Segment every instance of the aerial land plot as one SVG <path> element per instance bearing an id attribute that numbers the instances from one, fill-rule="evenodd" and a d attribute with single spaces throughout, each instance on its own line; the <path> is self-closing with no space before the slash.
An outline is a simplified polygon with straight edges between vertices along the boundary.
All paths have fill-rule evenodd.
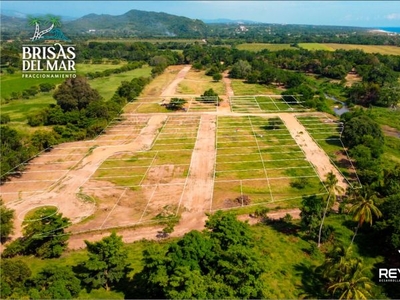
<path id="1" fill-rule="evenodd" d="M 234 96 L 230 97 L 230 101 L 232 109 L 232 111 L 237 112 L 245 113 L 264 112 L 272 112 L 301 111 L 305 109 L 303 105 L 299 102 L 292 98 L 288 99 L 284 99 L 278 95 L 273 95 L 269 96 Z"/>
<path id="2" fill-rule="evenodd" d="M 195 97 L 190 100 L 190 102 L 186 105 L 188 113 L 189 112 L 203 112 L 216 111 L 219 104 L 219 101 L 217 97 L 213 98 L 197 97 Z"/>
<path id="3" fill-rule="evenodd" d="M 288 130 L 279 118 L 267 118 L 251 116 L 247 117 L 218 117 L 218 126 L 216 134 L 217 146 L 214 189 L 212 209 L 226 209 L 248 205 L 289 200 L 295 197 L 300 198 L 299 194 L 304 195 L 318 193 L 323 186 L 312 165 L 306 159 L 304 154 L 292 138 Z"/>
<path id="4" fill-rule="evenodd" d="M 50 186 L 56 182 L 52 180 L 32 180 L 28 181 L 24 180 L 14 180 L 11 178 L 6 185 L 1 186 L 0 190 L 0 194 L 3 200 L 8 202 L 15 201 L 28 198 L 32 193 L 38 193 L 43 191 L 50 187 Z"/>
<path id="5" fill-rule="evenodd" d="M 174 112 L 169 110 L 168 110 L 163 106 L 162 106 L 158 103 L 151 103 L 139 102 L 141 103 L 136 103 L 138 104 L 135 109 L 131 109 L 131 107 L 130 106 L 128 111 L 136 113 L 163 113 Z"/>
<path id="6" fill-rule="evenodd" d="M 283 91 L 286 89 L 281 88 L 277 88 L 277 87 L 273 85 L 251 84 L 247 83 L 242 80 L 238 79 L 231 79 L 231 84 L 234 94 L 234 95 L 238 96 L 243 95 L 258 95 L 279 94 Z"/>
<path id="7" fill-rule="evenodd" d="M 324 115 L 319 114 L 317 115 L 296 116 L 297 118 L 306 129 L 319 146 L 327 153 L 331 161 L 336 167 L 336 168 L 342 172 L 348 182 L 354 185 L 359 185 L 359 180 L 351 160 L 348 155 L 341 140 L 341 133 L 343 129 L 343 124 Z"/>
<path id="8" fill-rule="evenodd" d="M 225 94 L 225 87 L 223 81 L 214 81 L 211 76 L 205 75 L 205 71 L 199 71 L 192 69 L 185 75 L 185 78 L 179 83 L 176 91 L 177 95 L 182 94 L 201 95 L 207 90 L 212 89 L 218 94 Z"/>
<path id="9" fill-rule="evenodd" d="M 200 123 L 200 116 L 169 116 L 164 122 L 149 151 L 123 152 L 114 154 L 103 162 L 83 188 L 84 193 L 95 199 L 99 206 L 92 220 L 83 223 L 80 228 L 85 229 L 91 224 L 91 229 L 97 229 L 132 225 L 155 221 L 159 218 L 176 214 L 181 201 L 190 166 L 193 149 L 196 141 L 195 137 Z"/>

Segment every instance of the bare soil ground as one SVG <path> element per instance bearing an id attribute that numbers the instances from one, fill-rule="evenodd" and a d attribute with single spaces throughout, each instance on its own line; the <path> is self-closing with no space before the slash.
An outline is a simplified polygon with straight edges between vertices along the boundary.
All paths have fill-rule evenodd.
<path id="1" fill-rule="evenodd" d="M 400 131 L 395 128 L 385 125 L 383 125 L 382 128 L 384 134 L 388 136 L 395 137 L 396 137 L 400 138 Z"/>
<path id="2" fill-rule="evenodd" d="M 172 96 L 176 94 L 176 91 L 177 87 L 182 80 L 184 80 L 185 76 L 189 71 L 191 68 L 190 64 L 189 66 L 186 66 L 180 70 L 175 79 L 162 91 L 161 96 L 164 97 Z"/>
<path id="3" fill-rule="evenodd" d="M 210 115 L 203 115 L 201 119 L 198 135 L 194 150 L 192 156 L 188 179 L 180 206 L 182 211 L 181 219 L 178 225 L 175 229 L 175 234 L 181 235 L 188 231 L 187 228 L 200 229 L 204 226 L 206 218 L 205 212 L 209 211 L 211 206 L 214 181 L 214 167 L 216 156 L 215 142 L 216 116 Z"/>
<path id="4" fill-rule="evenodd" d="M 142 239 L 157 239 L 157 234 L 163 227 L 157 226 L 131 228 L 133 223 L 145 220 L 151 221 L 153 217 L 168 205 L 174 206 L 182 217 L 171 236 L 179 236 L 193 229 L 201 230 L 204 226 L 207 212 L 211 210 L 214 186 L 215 144 L 216 119 L 218 115 L 247 115 L 231 113 L 228 100 L 233 94 L 230 80 L 225 72 L 223 81 L 226 89 L 226 95 L 222 95 L 223 101 L 217 111 L 202 113 L 196 141 L 192 154 L 188 176 L 183 181 L 179 179 L 175 184 L 162 186 L 161 182 L 175 172 L 180 172 L 179 167 L 172 165 L 154 166 L 148 179 L 154 185 L 136 190 L 118 186 L 102 180 L 95 180 L 92 176 L 106 159 L 120 154 L 148 150 L 167 119 L 167 114 L 143 115 L 127 113 L 122 116 L 126 119 L 106 129 L 104 134 L 94 141 L 70 143 L 58 146 L 55 152 L 45 153 L 34 159 L 28 167 L 26 174 L 12 180 L 0 188 L 8 206 L 16 210 L 16 228 L 14 237 L 21 236 L 21 225 L 24 215 L 32 209 L 42 205 L 56 205 L 63 214 L 75 224 L 69 229 L 74 233 L 69 240 L 69 248 L 74 249 L 85 247 L 84 240 L 96 241 L 109 234 L 108 228 L 120 227 L 118 232 L 126 243 Z M 307 158 L 315 167 L 321 179 L 324 180 L 327 173 L 333 171 L 339 179 L 340 186 L 346 187 L 344 180 L 331 163 L 327 155 L 315 143 L 304 128 L 293 115 L 285 113 L 259 115 L 266 117 L 279 116 L 285 123 L 292 136 L 304 152 Z M 145 96 L 160 98 L 175 95 L 177 86 L 185 77 L 191 66 L 167 68 L 168 76 L 163 79 L 166 85 L 149 87 Z M 76 193 L 81 192 L 86 193 L 89 189 L 94 199 L 103 199 L 95 203 L 81 200 Z M 294 216 L 298 217 L 298 210 L 278 212 L 270 217 L 282 217 L 288 212 Z M 199 116 L 199 113 L 181 113 L 186 116 Z M 48 181 L 42 178 L 41 172 L 45 172 Z M 172 81 L 172 75 L 177 76 Z"/>
<path id="5" fill-rule="evenodd" d="M 296 119 L 295 115 L 291 114 L 283 114 L 279 114 L 280 117 L 285 124 L 289 131 L 292 137 L 304 152 L 308 161 L 310 161 L 314 166 L 321 180 L 323 181 L 326 179 L 326 175 L 330 172 L 333 172 L 336 176 L 338 180 L 338 185 L 345 189 L 346 189 L 348 185 L 345 179 L 338 171 L 330 161 L 328 156 L 314 141 L 308 133 L 304 126 Z"/>
<path id="6" fill-rule="evenodd" d="M 352 73 L 348 73 L 345 78 L 346 81 L 345 86 L 350 87 L 355 83 L 363 81 L 362 80 L 362 79 L 358 74 Z"/>

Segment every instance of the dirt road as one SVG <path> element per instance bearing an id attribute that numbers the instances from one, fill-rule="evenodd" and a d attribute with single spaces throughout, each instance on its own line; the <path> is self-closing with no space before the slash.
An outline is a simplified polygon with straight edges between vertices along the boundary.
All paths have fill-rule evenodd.
<path id="1" fill-rule="evenodd" d="M 328 156 L 314 141 L 309 134 L 305 128 L 297 119 L 294 114 L 284 113 L 278 115 L 284 122 L 290 133 L 292 137 L 303 151 L 308 161 L 313 164 L 321 180 L 325 181 L 326 176 L 329 172 L 333 172 L 338 180 L 338 185 L 345 189 L 348 187 L 348 184 L 343 176 L 342 176 L 331 162 Z"/>
<path id="2" fill-rule="evenodd" d="M 215 142 L 216 116 L 210 115 L 203 115 L 200 124 L 196 144 L 192 156 L 188 179 L 183 196 L 182 204 L 180 204 L 182 211 L 181 219 L 177 227 L 176 226 L 174 235 L 181 235 L 188 232 L 188 228 L 201 230 L 204 226 L 206 218 L 205 213 L 209 211 L 212 201 L 212 196 L 214 185 L 214 167 L 216 156 Z"/>
<path id="3" fill-rule="evenodd" d="M 161 94 L 161 97 L 165 97 L 172 96 L 176 94 L 176 90 L 179 83 L 184 79 L 186 75 L 189 71 L 191 69 L 191 65 L 188 65 L 181 69 L 174 80 L 173 80 L 171 84 L 170 84 L 165 88 Z"/>

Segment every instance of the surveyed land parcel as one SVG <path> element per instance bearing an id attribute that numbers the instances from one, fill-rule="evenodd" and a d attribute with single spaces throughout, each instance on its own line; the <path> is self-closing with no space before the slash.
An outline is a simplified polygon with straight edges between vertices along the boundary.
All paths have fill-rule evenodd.
<path id="1" fill-rule="evenodd" d="M 23 219 L 23 214 L 40 205 L 55 205 L 66 216 L 71 218 L 75 224 L 69 229 L 75 233 L 80 233 L 141 225 L 151 225 L 170 217 L 179 216 L 183 220 L 178 226 L 176 231 L 182 233 L 194 229 L 202 229 L 204 213 L 222 209 L 234 209 L 245 206 L 254 206 L 275 203 L 298 203 L 302 196 L 327 192 L 322 183 L 324 174 L 316 170 L 315 163 L 307 156 L 287 123 L 280 118 L 295 111 L 301 116 L 302 107 L 300 101 L 290 104 L 279 96 L 255 95 L 234 98 L 231 86 L 224 88 L 231 93 L 220 100 L 207 102 L 198 95 L 184 95 L 178 87 L 191 67 L 170 68 L 158 79 L 158 84 L 164 84 L 163 88 L 150 84 L 137 102 L 129 104 L 122 115 L 111 122 L 101 135 L 92 140 L 59 145 L 49 152 L 44 152 L 27 164 L 27 169 L 1 187 L 3 197 Z M 166 113 L 159 100 L 185 96 L 189 101 L 185 110 Z M 74 205 L 78 208 L 68 210 L 68 205 Z M 226 85 L 231 81 L 223 80 Z M 258 109 L 253 109 L 256 102 Z"/>

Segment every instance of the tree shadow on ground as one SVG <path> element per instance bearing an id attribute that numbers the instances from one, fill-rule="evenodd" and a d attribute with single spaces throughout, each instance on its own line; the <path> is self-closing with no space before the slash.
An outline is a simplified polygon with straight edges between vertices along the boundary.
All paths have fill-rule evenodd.
<path id="1" fill-rule="evenodd" d="M 279 219 L 274 219 L 266 218 L 261 222 L 265 225 L 267 225 L 278 232 L 281 233 L 288 235 L 292 235 L 297 237 L 301 237 L 299 234 L 300 229 L 301 230 L 300 226 L 297 225 L 292 223 L 293 222 L 283 220 L 283 218 Z"/>
<path id="2" fill-rule="evenodd" d="M 295 271 L 301 276 L 301 285 L 297 287 L 304 292 L 299 294 L 299 299 L 306 299 L 313 298 L 320 299 L 329 298 L 325 291 L 325 287 L 323 283 L 320 279 L 320 277 L 316 271 L 314 266 L 308 266 L 303 263 L 301 263 L 294 266 Z"/>

